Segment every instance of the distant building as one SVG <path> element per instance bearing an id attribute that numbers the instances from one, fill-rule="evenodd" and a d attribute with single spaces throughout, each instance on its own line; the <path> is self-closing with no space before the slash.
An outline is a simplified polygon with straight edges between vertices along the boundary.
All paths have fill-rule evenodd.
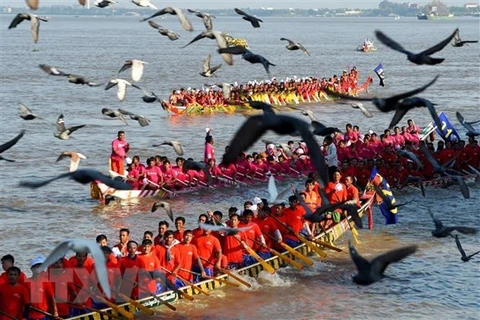
<path id="1" fill-rule="evenodd" d="M 467 9 L 473 9 L 480 8 L 480 5 L 478 4 L 472 3 L 468 3 L 463 6 Z"/>
<path id="2" fill-rule="evenodd" d="M 416 3 L 408 3 L 408 8 L 418 9 L 419 5 Z"/>

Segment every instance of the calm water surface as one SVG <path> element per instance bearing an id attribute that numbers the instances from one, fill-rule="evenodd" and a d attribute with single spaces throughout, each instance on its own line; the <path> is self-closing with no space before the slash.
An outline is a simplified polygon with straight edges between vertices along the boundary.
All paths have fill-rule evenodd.
<path id="1" fill-rule="evenodd" d="M 69 84 L 64 79 L 46 76 L 37 66 L 41 63 L 53 65 L 64 71 L 83 75 L 96 81 L 106 81 L 116 76 L 124 60 L 133 58 L 148 61 L 141 84 L 166 99 L 170 91 L 182 87 L 200 88 L 206 81 L 199 75 L 205 55 L 212 53 L 212 64 L 222 62 L 212 40 L 202 40 L 184 49 L 179 49 L 202 30 L 201 21 L 192 18 L 196 31 L 189 33 L 182 30 L 174 16 L 158 20 L 161 25 L 179 32 L 181 40 L 170 42 L 136 17 L 54 17 L 47 23 L 42 23 L 39 45 L 33 46 L 27 21 L 12 30 L 6 30 L 13 16 L 0 14 L 1 73 L 0 97 L 2 142 L 9 140 L 23 128 L 28 132 L 17 146 L 7 152 L 4 156 L 18 160 L 14 163 L 1 162 L 0 225 L 1 255 L 12 252 L 21 268 L 27 269 L 29 261 L 39 254 L 47 255 L 56 243 L 66 238 L 93 238 L 103 232 L 115 243 L 119 227 L 130 227 L 134 239 L 140 239 L 145 230 L 156 230 L 157 222 L 167 217 L 150 213 L 151 199 L 105 207 L 90 199 L 88 186 L 59 181 L 35 191 L 17 188 L 18 180 L 49 178 L 68 169 L 68 162 L 54 163 L 58 154 L 66 150 L 80 152 L 89 157 L 82 166 L 106 171 L 111 142 L 119 130 L 125 130 L 133 153 L 143 158 L 157 154 L 176 157 L 169 148 L 153 149 L 150 145 L 169 138 L 181 141 L 188 156 L 199 159 L 203 156 L 204 127 L 212 127 L 218 157 L 244 118 L 242 114 L 195 117 L 170 117 L 156 104 L 143 104 L 140 93 L 129 90 L 126 101 L 119 103 L 115 92 Z M 470 200 L 464 200 L 454 186 L 448 189 L 429 189 L 424 200 L 414 188 L 395 193 L 400 202 L 414 198 L 414 202 L 400 209 L 399 225 L 385 227 L 379 212 L 375 211 L 375 229 L 361 232 L 358 250 L 369 259 L 388 249 L 415 243 L 420 246 L 419 252 L 404 262 L 390 267 L 387 272 L 391 278 L 366 288 L 356 286 L 349 280 L 355 269 L 346 253 L 330 253 L 326 261 L 318 260 L 311 269 L 301 272 L 290 269 L 281 270 L 276 277 L 262 276 L 255 288 L 246 292 L 235 289 L 216 290 L 211 297 L 199 297 L 193 302 L 180 302 L 176 313 L 164 312 L 173 319 L 333 319 L 341 318 L 383 319 L 387 317 L 398 319 L 480 319 L 479 259 L 463 264 L 452 239 L 434 239 L 429 235 L 432 224 L 426 208 L 431 207 L 446 224 L 478 225 L 480 188 L 472 183 Z M 237 17 L 222 17 L 214 21 L 216 29 L 247 39 L 252 51 L 263 55 L 278 66 L 271 68 L 272 75 L 279 79 L 308 76 L 330 77 L 356 65 L 362 82 L 381 61 L 386 72 L 386 88 L 378 87 L 376 78 L 370 90 L 371 95 L 387 96 L 423 85 L 440 73 L 439 81 L 422 95 L 438 104 L 438 111 L 444 111 L 460 132 L 464 133 L 455 118 L 455 110 L 461 110 L 466 119 L 477 120 L 480 115 L 480 61 L 478 44 L 462 48 L 447 47 L 435 56 L 446 58 L 445 62 L 434 67 L 411 65 L 404 56 L 381 45 L 376 53 L 363 54 L 353 50 L 367 37 L 374 38 L 373 30 L 380 29 L 413 51 L 420 51 L 439 42 L 459 27 L 463 39 L 480 39 L 479 19 L 466 18 L 440 21 L 419 21 L 413 18 L 392 19 L 378 18 L 268 18 L 260 29 L 254 29 Z M 184 215 L 192 229 L 198 215 L 208 209 L 225 211 L 232 205 L 241 206 L 244 200 L 267 196 L 266 186 L 247 189 L 234 189 L 186 196 L 172 200 L 176 215 Z M 391 117 L 374 111 L 374 118 L 368 119 L 346 105 L 312 104 L 304 107 L 313 110 L 322 122 L 343 128 L 346 122 L 358 124 L 362 131 L 384 129 Z M 214 81 L 244 83 L 251 80 L 265 80 L 266 74 L 262 67 L 237 58 L 233 67 L 223 65 Z M 150 118 L 152 125 L 142 128 L 131 121 L 129 126 L 104 118 L 99 111 L 104 107 L 126 109 Z M 55 118 L 64 112 L 66 125 L 88 124 L 66 142 L 53 137 Z M 17 117 L 18 101 L 25 104 L 47 120 L 27 122 Z M 311 57 L 286 50 L 279 37 L 290 38 L 303 44 L 311 53 Z M 480 249 L 479 237 L 461 237 L 466 253 Z M 414 110 L 408 114 L 422 127 L 431 122 L 424 110 Z M 345 248 L 351 235 L 346 235 L 338 244 Z"/>

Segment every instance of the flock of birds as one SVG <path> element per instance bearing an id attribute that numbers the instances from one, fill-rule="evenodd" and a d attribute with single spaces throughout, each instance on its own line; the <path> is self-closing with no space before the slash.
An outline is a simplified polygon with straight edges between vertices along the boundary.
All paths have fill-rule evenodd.
<path id="1" fill-rule="evenodd" d="M 230 148 L 223 158 L 223 164 L 233 163 L 241 153 L 247 150 L 268 131 L 273 131 L 280 135 L 300 135 L 307 145 L 311 159 L 314 164 L 323 187 L 328 183 L 326 161 L 314 136 L 331 134 L 330 130 L 317 121 L 316 128 L 312 131 L 309 123 L 293 116 L 276 114 L 273 107 L 262 102 L 250 101 L 252 107 L 263 110 L 263 114 L 249 117 L 240 127 L 230 142 Z M 370 101 L 382 112 L 395 112 L 390 127 L 395 126 L 410 109 L 418 107 L 426 107 L 437 125 L 439 120 L 433 103 L 426 99 L 415 96 L 435 83 L 438 76 L 429 83 L 417 89 L 387 98 L 361 98 L 346 96 L 333 92 L 327 92 L 342 99 L 361 101 Z M 358 274 L 353 277 L 354 282 L 361 285 L 369 285 L 383 278 L 383 273 L 389 264 L 399 261 L 412 254 L 417 250 L 417 246 L 407 246 L 382 254 L 369 262 L 360 255 L 353 246 L 349 244 L 350 254 L 358 270 Z M 78 161 L 87 157 L 81 154 L 72 152 L 64 152 L 59 156 L 58 161 L 65 157 L 72 158 L 72 165 L 69 172 L 44 181 L 20 181 L 20 187 L 39 188 L 61 178 L 69 178 L 79 183 L 85 184 L 98 180 L 114 189 L 127 190 L 133 188 L 130 184 L 92 169 L 78 169 Z M 111 293 L 109 288 L 104 256 L 96 243 L 92 241 L 75 239 L 63 242 L 52 252 L 40 269 L 44 269 L 71 250 L 78 252 L 89 251 L 95 260 L 95 267 L 97 275 L 106 295 L 110 297 Z M 213 30 L 211 15 L 197 11 L 188 10 L 203 20 L 206 29 L 187 45 L 204 38 L 216 39 L 219 51 L 227 64 L 233 64 L 232 55 L 240 54 L 246 60 L 252 63 L 262 63 L 268 74 L 271 63 L 263 57 L 255 54 L 243 47 L 228 47 L 225 37 L 221 32 Z M 433 47 L 416 54 L 409 51 L 380 31 L 376 31 L 377 38 L 388 47 L 407 55 L 408 60 L 416 64 L 434 65 L 442 63 L 444 59 L 429 57 L 434 53 L 438 52 L 455 38 L 454 46 L 458 47 L 478 41 L 461 41 L 458 28 L 449 37 Z M 106 84 L 105 91 L 117 86 L 117 97 L 122 101 L 125 97 L 127 85 L 143 90 L 145 102 L 160 101 L 155 94 L 123 79 L 112 79 Z M 41 64 L 40 68 L 51 76 L 64 77 L 71 83 L 86 85 L 93 87 L 105 85 L 74 74 L 66 73 L 54 67 Z M 446 227 L 430 212 L 435 225 L 432 235 L 436 237 L 452 236 L 453 231 L 468 234 L 475 234 L 478 230 L 467 227 Z M 468 189 L 461 178 L 452 173 L 451 169 L 440 166 L 423 144 L 419 145 L 437 173 L 457 177 L 464 197 L 468 199 Z M 9 28 L 14 28 L 24 20 L 30 20 L 34 42 L 38 41 L 39 21 L 46 20 L 30 13 L 20 13 L 14 19 Z M 165 14 L 176 15 L 185 30 L 192 31 L 192 25 L 179 8 L 167 7 L 142 20 L 143 21 Z M 148 125 L 148 119 L 121 109 L 115 110 L 103 109 L 102 114 L 125 121 L 124 115 L 140 122 L 140 126 Z M 145 62 L 131 59 L 125 62 L 118 73 L 131 69 L 132 81 L 139 81 L 142 75 Z M 59 115 L 56 123 L 57 131 L 54 136 L 62 140 L 69 139 L 70 135 L 85 125 L 74 126 L 69 128 L 65 126 L 63 115 Z M 317 223 L 332 206 L 322 191 L 323 205 L 314 212 L 308 211 L 306 218 Z M 254 28 L 258 28 L 263 21 L 239 9 L 234 11 L 251 23 Z M 42 119 L 30 110 L 27 106 L 20 104 L 20 116 L 25 120 Z M 150 25 L 171 40 L 179 39 L 175 33 L 149 20 Z M 472 127 L 473 122 L 467 122 L 458 112 L 456 116 L 471 136 L 479 136 L 480 132 Z M 24 130 L 18 136 L 0 146 L 0 154 L 14 146 L 24 136 Z M 173 221 L 173 215 L 170 203 L 162 201 L 153 205 L 152 212 L 162 207 Z M 467 255 L 462 248 L 458 236 L 454 235 L 455 240 L 464 262 L 468 261 L 479 252 Z M 287 49 L 308 52 L 303 46 L 288 39 L 281 38 L 288 42 Z M 209 56 L 205 61 L 204 72 L 205 76 L 212 76 L 219 66 L 211 68 Z M 205 165 L 193 161 L 187 162 L 185 167 L 197 170 L 205 170 Z M 148 0 L 131 0 L 138 6 L 158 9 Z M 94 4 L 101 8 L 117 3 L 111 0 L 102 0 Z M 173 146 L 177 153 L 184 153 L 177 141 L 164 143 Z M 228 234 L 234 234 L 242 230 L 222 227 L 222 231 Z M 30 8 L 37 9 L 39 0 L 26 0 Z M 279 197 L 269 181 L 273 204 Z M 385 196 L 384 200 L 391 208 L 401 206 L 391 203 Z M 361 110 L 367 117 L 370 113 L 362 106 Z M 0 160 L 15 161 L 4 158 L 0 155 Z M 84 5 L 85 1 L 79 0 L 80 5 Z M 209 229 L 215 226 L 204 226 Z"/>

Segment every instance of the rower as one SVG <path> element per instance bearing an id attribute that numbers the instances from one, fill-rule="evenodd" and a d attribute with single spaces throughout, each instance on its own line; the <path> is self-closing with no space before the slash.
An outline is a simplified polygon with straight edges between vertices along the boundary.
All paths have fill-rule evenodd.
<path id="1" fill-rule="evenodd" d="M 219 239 L 217 237 L 213 236 L 211 230 L 206 229 L 202 229 L 202 233 L 200 236 L 193 238 L 192 243 L 197 249 L 199 257 L 205 261 L 210 262 L 202 266 L 206 276 L 214 276 L 214 269 L 219 271 L 221 267 L 227 267 L 222 265 L 222 250 Z M 197 272 L 201 272 L 201 268 L 198 264 L 194 264 L 193 271 Z M 214 222 L 206 221 L 202 223 L 204 223 L 213 225 Z"/>
<path id="2" fill-rule="evenodd" d="M 0 285 L 4 284 L 9 283 L 9 279 L 8 272 L 7 272 L 10 268 L 14 266 L 14 261 L 15 261 L 14 257 L 10 254 L 7 254 L 1 258 L 1 261 L 2 267 L 5 272 L 0 275 Z M 23 284 L 27 278 L 25 274 L 26 273 L 20 272 L 18 279 L 18 284 Z"/>
<path id="3" fill-rule="evenodd" d="M 191 243 L 193 235 L 191 230 L 186 230 L 183 234 L 183 241 L 175 246 L 177 251 L 175 258 L 175 267 L 172 271 L 177 274 L 182 278 L 187 280 L 191 283 L 193 281 L 192 266 L 195 264 L 200 273 L 202 277 L 208 276 L 205 271 L 196 246 Z"/>
<path id="4" fill-rule="evenodd" d="M 20 275 L 24 273 L 17 267 L 12 265 L 6 270 L 7 278 L 7 283 L 0 286 L 0 301 L 2 302 L 0 305 L 0 319 L 5 320 L 9 320 L 9 318 L 2 315 L 2 313 L 9 315 L 14 318 L 19 319 L 23 319 L 27 311 L 27 306 L 30 302 L 30 297 L 29 292 L 26 287 L 19 283 Z"/>

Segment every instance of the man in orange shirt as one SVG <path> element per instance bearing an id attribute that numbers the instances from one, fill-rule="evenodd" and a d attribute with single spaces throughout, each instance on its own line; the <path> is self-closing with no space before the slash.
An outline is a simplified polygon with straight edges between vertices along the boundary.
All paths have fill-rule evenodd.
<path id="1" fill-rule="evenodd" d="M 164 287 L 163 287 L 162 283 L 156 281 L 153 277 L 153 273 L 161 271 L 161 265 L 159 260 L 152 249 L 153 249 L 153 242 L 149 239 L 145 239 L 142 243 L 142 247 L 143 249 L 142 254 L 138 255 L 139 263 L 139 276 L 140 294 L 140 298 L 150 296 L 150 293 L 158 294 L 162 292 Z"/>
<path id="2" fill-rule="evenodd" d="M 205 278 L 206 274 L 203 265 L 198 253 L 197 247 L 191 243 L 193 236 L 191 229 L 184 232 L 184 237 L 182 242 L 176 246 L 177 253 L 175 257 L 175 267 L 173 272 L 177 274 L 183 278 L 189 281 L 193 281 L 193 274 L 188 271 L 192 271 L 192 267 L 195 263 L 200 270 L 201 276 Z"/>
<path id="3" fill-rule="evenodd" d="M 52 286 L 48 280 L 46 272 L 42 272 L 38 267 L 46 260 L 42 255 L 32 260 L 31 265 L 32 277 L 28 278 L 25 285 L 29 292 L 30 298 L 30 305 L 37 309 L 50 313 L 55 317 L 58 317 L 57 307 Z M 29 307 L 27 318 L 33 320 L 39 320 L 45 318 L 44 314 Z"/>
<path id="4" fill-rule="evenodd" d="M 212 231 L 207 229 L 203 229 L 203 234 L 197 237 L 193 237 L 192 244 L 196 246 L 201 261 L 206 275 L 210 276 L 214 276 L 214 269 L 218 270 L 222 267 L 227 267 L 221 265 L 222 257 L 222 250 L 219 239 L 212 235 Z M 196 265 L 192 268 L 196 272 L 201 272 L 200 266 Z M 213 225 L 213 223 L 205 221 L 204 223 Z"/>
<path id="5" fill-rule="evenodd" d="M 359 192 L 357 188 L 353 185 L 353 178 L 352 176 L 348 176 L 345 178 L 345 182 L 347 194 L 347 199 L 345 200 L 351 201 L 351 203 L 356 205 L 359 209 L 360 207 L 360 201 Z"/>
<path id="6" fill-rule="evenodd" d="M 67 318 L 71 317 L 70 309 L 70 305 L 68 304 L 69 298 L 73 296 L 76 291 L 73 284 L 74 275 L 73 274 L 74 271 L 70 268 L 64 267 L 63 257 L 51 265 L 48 269 L 48 278 L 54 291 L 55 297 L 57 301 L 57 305 L 58 313 L 60 318 Z"/>
<path id="7" fill-rule="evenodd" d="M 192 230 L 193 238 L 194 239 L 195 239 L 200 236 L 205 232 L 203 230 L 200 226 Z M 208 216 L 205 214 L 200 214 L 198 218 L 198 224 L 201 225 L 202 223 L 206 223 L 208 219 Z"/>
<path id="8" fill-rule="evenodd" d="M 315 189 L 315 182 L 314 180 L 310 178 L 306 180 L 305 185 L 305 189 L 303 192 L 305 195 L 305 202 L 312 212 L 315 212 L 316 209 L 321 206 L 321 198 L 319 194 Z"/>
<path id="9" fill-rule="evenodd" d="M 122 279 L 120 270 L 119 261 L 112 253 L 112 249 L 107 246 L 101 246 L 101 249 L 104 254 L 110 288 L 117 292 L 120 288 L 120 284 Z M 98 289 L 103 293 L 103 288 L 98 284 Z M 109 301 L 114 302 L 115 301 L 114 296 Z"/>
<path id="10" fill-rule="evenodd" d="M 305 223 L 304 217 L 305 213 L 305 209 L 301 206 L 299 204 L 297 197 L 293 195 L 289 197 L 289 207 L 283 210 L 283 216 L 279 219 L 290 227 L 295 233 L 299 233 L 305 230 L 310 238 L 310 231 L 307 226 L 309 225 Z M 296 236 L 291 232 L 286 229 L 283 235 L 284 241 L 287 245 L 293 247 L 299 246 L 300 242 Z"/>
<path id="11" fill-rule="evenodd" d="M 331 203 L 336 203 L 344 201 L 346 201 L 347 197 L 347 195 L 346 186 L 342 183 L 341 182 L 341 175 L 340 171 L 336 170 L 333 174 L 333 178 L 332 182 L 329 182 L 325 188 L 326 193 L 329 201 Z"/>
<path id="12" fill-rule="evenodd" d="M 0 275 L 0 285 L 9 283 L 8 271 L 10 267 L 14 266 L 14 261 L 15 261 L 13 256 L 9 254 L 7 254 L 1 258 L 1 261 L 2 267 L 5 272 Z M 18 282 L 19 284 L 23 284 L 27 278 L 25 274 L 26 273 L 20 272 L 20 274 L 18 278 Z"/>
<path id="13" fill-rule="evenodd" d="M 240 232 L 235 235 L 225 235 L 224 238 L 222 250 L 222 253 L 226 255 L 229 269 L 237 269 L 243 266 L 244 247 L 239 240 L 247 241 L 245 234 L 246 233 Z M 236 214 L 232 214 L 228 224 L 233 228 L 237 228 L 240 222 L 240 218 L 238 214 L 234 213 Z"/>
<path id="14" fill-rule="evenodd" d="M 0 285 L 0 312 L 0 320 L 23 319 L 25 314 L 27 305 L 30 303 L 30 298 L 28 290 L 23 285 L 19 284 L 19 279 L 22 272 L 18 267 L 12 266 L 6 271 L 8 281 L 5 285 Z M 3 313 L 9 316 L 6 316 L 1 313 Z"/>
<path id="15" fill-rule="evenodd" d="M 174 236 L 176 240 L 181 241 L 179 242 L 183 241 L 184 233 L 185 229 L 184 226 L 186 221 L 184 217 L 177 217 L 175 220 L 175 225 L 176 231 L 174 232 Z"/>
<path id="16" fill-rule="evenodd" d="M 121 285 L 120 292 L 134 299 L 139 299 L 138 276 L 138 270 L 140 266 L 140 261 L 137 254 L 138 244 L 134 241 L 130 240 L 127 245 L 128 254 L 125 256 L 119 259 L 119 263 L 120 271 L 122 277 L 122 281 Z"/>
<path id="17" fill-rule="evenodd" d="M 253 222 L 254 216 L 253 212 L 249 209 L 246 209 L 243 214 L 243 222 L 239 227 L 248 227 L 251 229 L 244 231 L 247 240 L 246 241 L 247 245 L 257 251 L 262 259 L 266 259 L 271 257 L 271 253 L 265 247 L 266 244 L 265 239 L 257 223 Z M 244 258 L 247 258 L 247 260 L 244 259 L 244 265 L 247 266 L 255 263 L 258 261 L 253 257 L 252 257 L 245 252 Z M 259 245 L 255 242 L 258 242 L 262 244 L 262 246 Z"/>

